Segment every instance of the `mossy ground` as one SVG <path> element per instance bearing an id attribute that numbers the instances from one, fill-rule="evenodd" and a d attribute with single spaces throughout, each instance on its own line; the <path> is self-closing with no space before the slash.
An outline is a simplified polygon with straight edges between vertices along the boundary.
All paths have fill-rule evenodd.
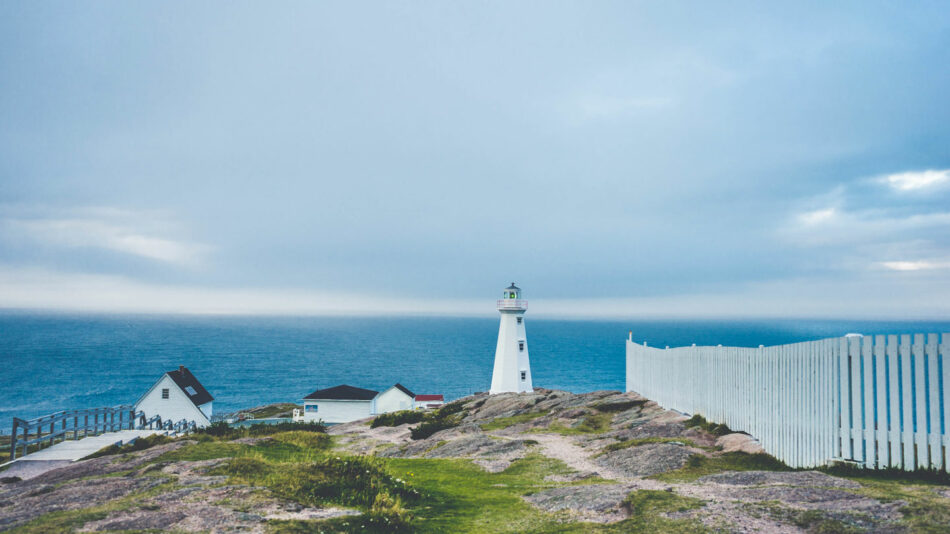
<path id="1" fill-rule="evenodd" d="M 558 422 L 552 423 L 545 432 L 557 433 L 564 435 L 596 434 L 607 432 L 610 428 L 610 424 L 613 418 L 613 414 L 609 413 L 598 413 L 584 416 L 578 424 L 574 426 L 567 426 Z"/>
<path id="2" fill-rule="evenodd" d="M 548 412 L 530 412 L 510 417 L 504 417 L 496 418 L 489 422 L 481 425 L 480 428 L 484 431 L 490 431 L 503 429 L 515 425 L 531 421 L 548 415 Z"/>
<path id="3" fill-rule="evenodd" d="M 604 447 L 603 451 L 595 456 L 601 456 L 610 452 L 643 445 L 655 443 L 677 443 L 696 448 L 703 448 L 711 450 L 711 448 L 698 446 L 696 443 L 689 439 L 683 438 L 655 437 L 632 439 L 616 442 Z"/>
<path id="4" fill-rule="evenodd" d="M 738 452 L 730 452 L 712 456 L 707 456 L 696 454 L 690 457 L 683 468 L 651 476 L 650 478 L 667 482 L 691 482 L 703 476 L 728 471 L 750 471 L 754 470 L 775 471 L 787 471 L 792 469 L 768 454 L 750 454 Z"/>

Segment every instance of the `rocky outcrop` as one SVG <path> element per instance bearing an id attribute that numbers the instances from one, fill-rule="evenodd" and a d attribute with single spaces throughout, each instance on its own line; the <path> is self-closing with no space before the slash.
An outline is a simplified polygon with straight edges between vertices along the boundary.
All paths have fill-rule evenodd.
<path id="1" fill-rule="evenodd" d="M 538 508 L 548 512 L 570 511 L 577 519 L 595 522 L 613 522 L 626 518 L 626 513 L 622 508 L 622 502 L 631 492 L 637 489 L 637 485 L 627 484 L 598 484 L 596 485 L 566 486 L 542 491 L 525 497 L 526 501 Z"/>
<path id="2" fill-rule="evenodd" d="M 630 447 L 606 453 L 597 460 L 598 464 L 629 477 L 644 477 L 674 470 L 683 467 L 693 452 L 682 444 L 670 443 L 652 443 L 639 446 Z"/>

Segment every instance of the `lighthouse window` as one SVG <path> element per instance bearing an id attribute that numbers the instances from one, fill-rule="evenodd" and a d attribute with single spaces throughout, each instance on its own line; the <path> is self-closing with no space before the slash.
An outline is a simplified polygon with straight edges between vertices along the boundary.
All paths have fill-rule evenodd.
<path id="1" fill-rule="evenodd" d="M 524 381 L 526 380 L 526 371 L 521 371 L 520 374 L 521 380 Z"/>
<path id="2" fill-rule="evenodd" d="M 522 324 L 523 318 L 521 317 L 517 317 L 517 324 Z"/>
<path id="3" fill-rule="evenodd" d="M 169 389 L 167 388 L 163 388 L 162 391 L 162 399 L 169 399 Z"/>
<path id="4" fill-rule="evenodd" d="M 525 345 L 524 341 L 519 341 L 519 351 L 524 351 L 524 345 Z"/>

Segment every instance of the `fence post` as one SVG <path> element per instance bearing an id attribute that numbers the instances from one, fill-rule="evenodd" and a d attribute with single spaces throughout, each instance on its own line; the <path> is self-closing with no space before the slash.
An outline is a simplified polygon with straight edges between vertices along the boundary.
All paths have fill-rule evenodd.
<path id="1" fill-rule="evenodd" d="M 18 418 L 13 418 L 11 438 L 10 447 L 10 461 L 15 460 L 16 456 L 17 437 L 18 427 Z"/>
<path id="2" fill-rule="evenodd" d="M 914 387 L 915 429 L 914 427 L 917 464 L 918 468 L 929 468 L 929 463 L 926 434 L 927 430 L 926 374 L 925 370 L 926 362 L 924 347 L 924 336 L 916 333 L 913 337 L 912 353 L 914 368 L 914 376 L 915 380 Z"/>

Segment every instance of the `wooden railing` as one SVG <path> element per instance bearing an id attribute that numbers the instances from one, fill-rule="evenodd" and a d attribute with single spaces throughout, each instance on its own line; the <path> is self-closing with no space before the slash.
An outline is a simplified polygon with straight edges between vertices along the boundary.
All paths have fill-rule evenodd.
<path id="1" fill-rule="evenodd" d="M 148 419 L 142 411 L 136 413 L 131 405 L 62 411 L 29 420 L 14 417 L 10 445 L 10 461 L 15 460 L 18 455 L 22 457 L 30 453 L 53 445 L 57 442 L 124 430 L 141 429 L 152 429 L 178 433 L 190 432 L 196 429 L 196 422 L 183 419 L 177 422 L 169 419 L 163 420 L 158 414 Z"/>
<path id="2" fill-rule="evenodd" d="M 22 455 L 51 446 L 57 442 L 69 439 L 80 439 L 87 436 L 133 428 L 136 417 L 132 405 L 77 410 L 66 410 L 28 420 L 13 418 L 10 446 L 10 460 L 16 460 L 18 449 L 22 449 Z"/>

